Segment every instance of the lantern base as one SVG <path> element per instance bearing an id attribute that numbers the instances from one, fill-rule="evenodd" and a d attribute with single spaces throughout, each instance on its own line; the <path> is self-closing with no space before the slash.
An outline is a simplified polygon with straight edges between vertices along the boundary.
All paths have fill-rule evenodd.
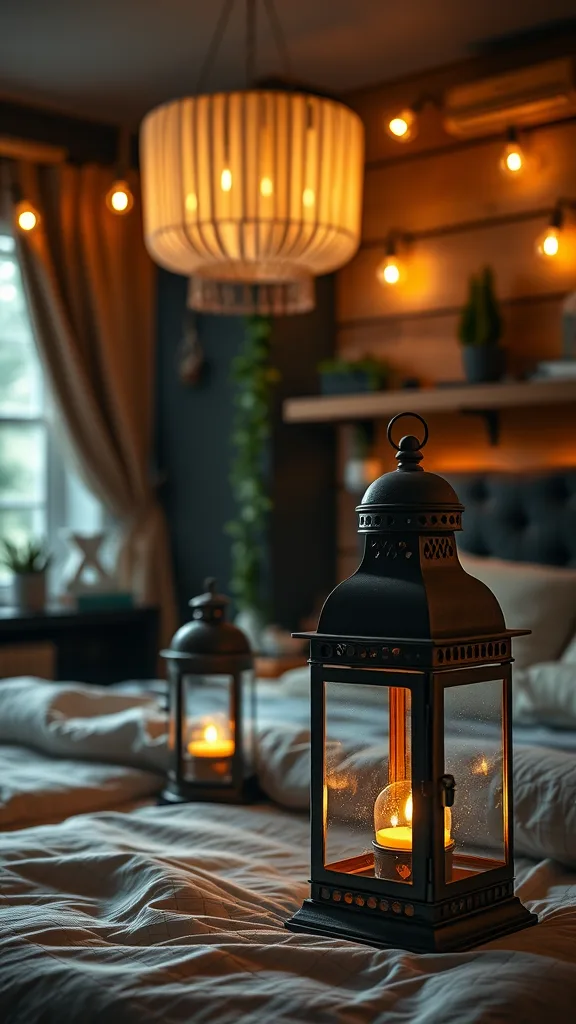
<path id="1" fill-rule="evenodd" d="M 538 923 L 538 917 L 527 910 L 517 897 L 511 897 L 497 905 L 465 916 L 456 921 L 438 924 L 412 919 L 375 918 L 356 909 L 322 905 L 310 899 L 305 900 L 300 910 L 284 924 L 290 931 L 310 933 L 354 941 L 379 948 L 398 948 L 418 953 L 433 953 L 459 951 L 470 949 L 499 937 Z"/>
<path id="2" fill-rule="evenodd" d="M 188 783 L 168 778 L 158 800 L 159 805 L 176 804 L 194 802 L 204 802 L 234 804 L 242 804 L 259 802 L 267 798 L 259 786 L 255 776 L 246 779 L 240 788 L 229 785 L 213 785 L 202 783 Z"/>

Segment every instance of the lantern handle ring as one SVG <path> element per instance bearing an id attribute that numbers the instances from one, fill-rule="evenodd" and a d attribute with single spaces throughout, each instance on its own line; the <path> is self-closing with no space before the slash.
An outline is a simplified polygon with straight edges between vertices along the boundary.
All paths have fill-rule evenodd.
<path id="1" fill-rule="evenodd" d="M 392 438 L 392 428 L 397 421 L 404 417 L 412 417 L 418 420 L 424 427 L 424 436 L 418 447 L 421 449 L 426 445 L 429 435 L 428 425 L 422 416 L 416 413 L 410 412 L 403 412 L 394 416 L 389 422 L 387 430 L 387 437 L 390 444 L 396 451 L 400 451 L 400 446 L 395 443 Z"/>

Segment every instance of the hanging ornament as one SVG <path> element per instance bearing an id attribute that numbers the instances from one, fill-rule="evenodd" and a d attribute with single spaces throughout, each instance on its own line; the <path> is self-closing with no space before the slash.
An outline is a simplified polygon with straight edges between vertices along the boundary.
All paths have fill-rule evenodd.
<path id="1" fill-rule="evenodd" d="M 171 271 L 193 277 L 190 302 L 195 309 L 213 312 L 302 312 L 313 308 L 313 277 L 336 270 L 352 259 L 360 240 L 364 142 L 363 126 L 357 114 L 340 102 L 277 83 L 253 88 L 256 17 L 255 0 L 247 0 L 246 90 L 191 96 L 163 105 L 146 115 L 141 134 L 144 228 L 147 248 L 154 260 Z M 227 23 L 232 4 L 226 0 L 197 86 L 201 93 Z M 272 0 L 264 0 L 277 42 L 284 55 L 283 39 Z"/>
<path id="2" fill-rule="evenodd" d="M 180 347 L 178 359 L 178 371 L 181 382 L 189 386 L 195 386 L 199 383 L 205 363 L 205 357 L 197 334 L 195 315 L 190 310 L 186 310 L 184 318 L 184 336 Z"/>

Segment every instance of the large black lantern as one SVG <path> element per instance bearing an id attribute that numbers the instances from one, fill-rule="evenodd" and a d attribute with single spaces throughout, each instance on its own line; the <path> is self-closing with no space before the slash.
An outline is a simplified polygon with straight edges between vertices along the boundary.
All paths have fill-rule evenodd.
<path id="1" fill-rule="evenodd" d="M 254 747 L 255 743 L 255 699 L 253 659 L 249 643 L 243 632 L 224 619 L 228 598 L 215 592 L 215 580 L 209 579 L 205 582 L 206 592 L 190 601 L 192 620 L 177 631 L 169 648 L 161 652 L 169 667 L 169 747 L 170 761 L 166 786 L 162 794 L 162 802 L 207 801 L 243 802 L 256 796 Z"/>
<path id="2" fill-rule="evenodd" d="M 289 929 L 426 952 L 465 949 L 537 922 L 514 895 L 511 735 L 511 638 L 526 632 L 506 629 L 501 609 L 490 589 L 464 571 L 458 558 L 454 532 L 461 530 L 462 506 L 449 482 L 419 467 L 429 430 L 424 422 L 424 440 L 407 435 L 396 446 L 390 436 L 394 417 L 387 434 L 397 452 L 398 469 L 379 478 L 368 489 L 357 511 L 359 532 L 365 536 L 364 556 L 358 571 L 332 591 L 323 608 L 316 633 L 307 634 L 311 650 L 311 896 L 287 923 Z M 338 737 L 345 709 L 347 722 L 357 720 L 356 738 L 359 756 Z"/>

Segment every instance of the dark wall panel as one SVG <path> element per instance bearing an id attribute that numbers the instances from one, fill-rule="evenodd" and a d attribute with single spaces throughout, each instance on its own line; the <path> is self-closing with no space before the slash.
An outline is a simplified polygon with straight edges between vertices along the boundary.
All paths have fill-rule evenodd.
<path id="1" fill-rule="evenodd" d="M 187 281 L 183 278 L 160 270 L 158 284 L 158 327 L 157 382 L 158 428 L 157 447 L 159 468 L 167 477 L 163 495 L 172 543 L 178 600 L 182 617 L 187 616 L 187 599 L 200 592 L 205 576 L 215 575 L 223 589 L 227 589 L 230 576 L 229 540 L 222 528 L 234 512 L 228 479 L 230 455 L 229 441 L 232 413 L 229 373 L 230 361 L 240 345 L 242 334 L 242 321 L 236 318 L 204 316 L 198 318 L 198 332 L 207 363 L 201 383 L 195 388 L 182 384 L 178 376 L 178 355 L 182 343 Z"/>

